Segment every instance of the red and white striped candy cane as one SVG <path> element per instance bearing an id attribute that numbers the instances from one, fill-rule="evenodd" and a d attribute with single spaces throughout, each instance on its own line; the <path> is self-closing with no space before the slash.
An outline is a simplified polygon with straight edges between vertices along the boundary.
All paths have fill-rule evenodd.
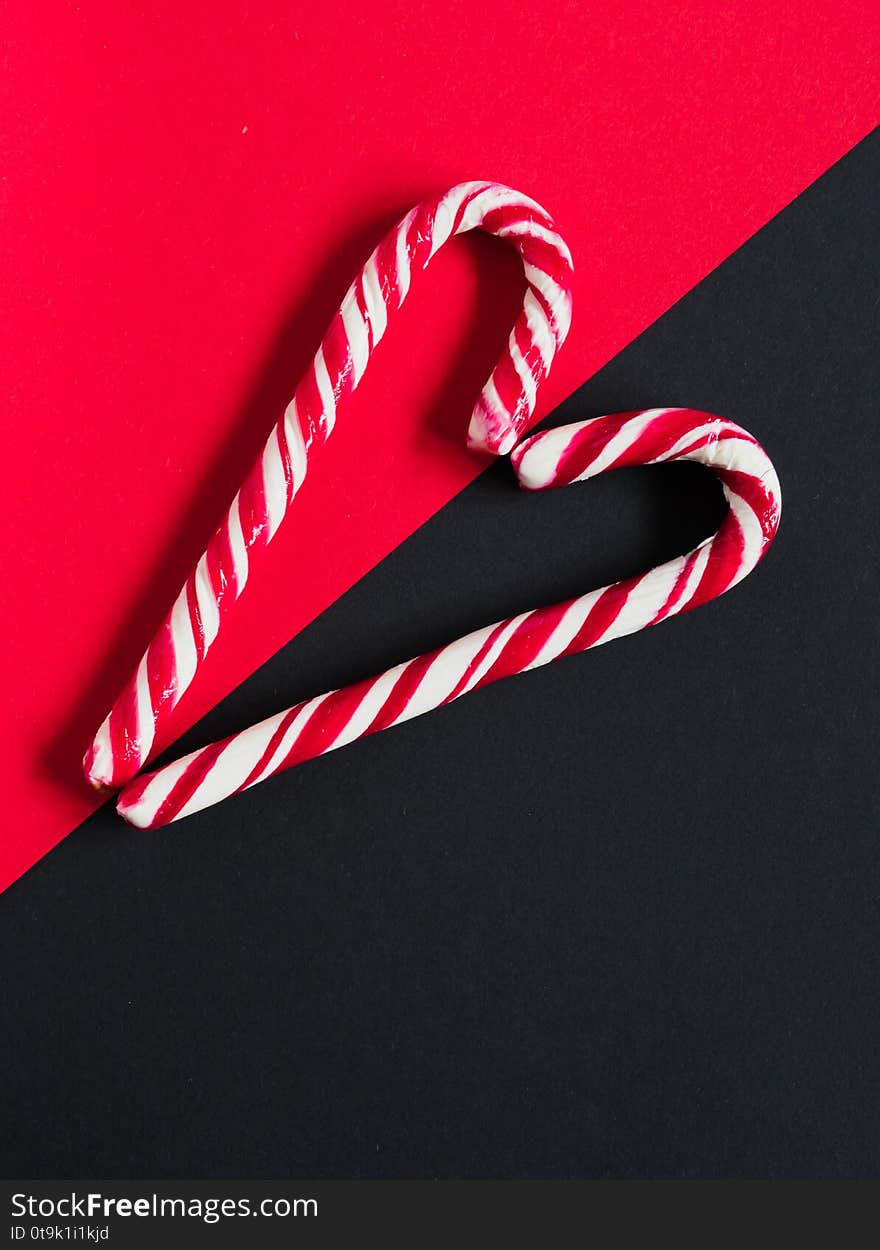
<path id="1" fill-rule="evenodd" d="M 118 811 L 131 825 L 155 828 L 200 810 L 296 764 L 422 714 L 503 677 L 518 674 L 634 632 L 694 608 L 731 588 L 753 569 L 770 544 L 779 524 L 781 497 L 778 479 L 770 459 L 751 435 L 724 418 L 688 409 L 656 409 L 608 416 L 540 433 L 518 446 L 512 458 L 521 485 L 532 491 L 579 481 L 616 467 L 691 459 L 709 466 L 720 480 L 730 508 L 717 532 L 694 550 L 649 571 L 560 604 L 531 611 L 490 626 L 360 683 L 314 698 L 128 784 L 118 800 Z"/>
<path id="2" fill-rule="evenodd" d="M 360 382 L 372 352 L 385 333 L 390 314 L 401 306 L 410 288 L 412 274 L 423 269 L 450 237 L 478 228 L 511 241 L 522 258 L 527 284 L 523 305 L 503 355 L 477 401 L 468 432 L 469 446 L 499 455 L 510 450 L 533 416 L 537 392 L 571 326 L 572 256 L 550 217 L 538 203 L 500 184 L 469 181 L 411 210 L 378 246 L 347 293 L 309 369 L 211 541 L 85 755 L 83 765 L 88 780 L 98 789 L 118 788 L 136 774 L 148 758 L 158 732 L 189 685 L 217 635 L 224 616 L 245 588 L 255 557 L 273 538 L 305 476 L 309 459 L 331 434 L 340 404 Z"/>

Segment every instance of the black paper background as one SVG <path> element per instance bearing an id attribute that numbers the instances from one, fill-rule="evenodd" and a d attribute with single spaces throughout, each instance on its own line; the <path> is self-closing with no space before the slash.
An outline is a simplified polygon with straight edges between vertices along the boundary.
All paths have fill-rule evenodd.
<path id="1" fill-rule="evenodd" d="M 0 1002 L 3 1118 L 1 1172 L 9 1177 L 557 1177 L 876 1176 L 880 1171 L 880 854 L 878 788 L 877 480 L 880 137 L 875 133 L 612 362 L 551 418 L 555 422 L 661 403 L 721 411 L 752 430 L 775 460 L 783 485 L 783 523 L 775 546 L 756 573 L 724 599 L 661 627 L 480 692 L 443 711 L 340 751 L 159 834 L 136 834 L 103 809 L 2 897 L 0 916 L 5 965 Z M 627 471 L 541 498 L 517 493 L 509 466 L 500 463 L 459 497 L 210 715 L 178 748 L 191 748 L 309 695 L 375 671 L 500 616 L 599 585 L 687 548 L 713 529 L 722 504 L 710 476 L 694 466 Z"/>

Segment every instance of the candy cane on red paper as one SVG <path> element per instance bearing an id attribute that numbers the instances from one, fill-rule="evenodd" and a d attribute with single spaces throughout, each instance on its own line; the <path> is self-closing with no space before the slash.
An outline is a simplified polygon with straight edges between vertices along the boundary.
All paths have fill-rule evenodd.
<path id="1" fill-rule="evenodd" d="M 751 435 L 725 418 L 687 409 L 657 409 L 612 415 L 539 433 L 518 446 L 511 457 L 522 487 L 534 491 L 584 480 L 616 467 L 686 460 L 708 465 L 720 481 L 729 508 L 717 532 L 691 551 L 644 573 L 550 607 L 540 608 L 487 627 L 375 677 L 304 702 L 254 726 L 129 783 L 118 798 L 118 812 L 134 826 L 153 829 L 196 812 L 299 763 L 436 708 L 503 677 L 515 675 L 637 631 L 694 608 L 730 589 L 752 570 L 769 547 L 778 526 L 781 507 L 780 484 L 770 459 Z"/>
<path id="2" fill-rule="evenodd" d="M 403 304 L 414 273 L 424 268 L 448 238 L 478 228 L 510 241 L 522 258 L 527 285 L 523 305 L 503 354 L 476 403 L 468 434 L 469 446 L 498 455 L 510 450 L 533 416 L 537 392 L 567 334 L 571 315 L 572 266 L 570 253 L 549 215 L 536 202 L 498 183 L 472 182 L 458 185 L 438 199 L 415 207 L 380 243 L 348 291 L 310 367 L 219 527 L 86 753 L 82 766 L 89 781 L 98 789 L 118 788 L 141 770 L 174 707 L 193 680 L 228 611 L 244 589 L 258 554 L 272 540 L 304 478 L 311 455 L 330 437 L 341 402 L 356 388 L 393 312 Z"/>

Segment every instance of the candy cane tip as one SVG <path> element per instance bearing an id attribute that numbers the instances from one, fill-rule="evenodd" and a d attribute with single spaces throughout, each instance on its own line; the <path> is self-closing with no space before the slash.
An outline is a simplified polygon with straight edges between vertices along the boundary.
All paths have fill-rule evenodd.
<path id="1" fill-rule="evenodd" d="M 469 427 L 467 437 L 467 446 L 470 451 L 479 454 L 487 454 L 493 456 L 501 456 L 507 454 L 513 447 L 517 438 L 517 431 L 512 428 L 507 428 L 492 430 L 488 429 L 485 423 L 481 412 L 477 411 L 473 414 Z"/>
<path id="2" fill-rule="evenodd" d="M 82 765 L 85 778 L 95 791 L 101 794 L 108 794 L 117 788 L 114 779 L 114 765 L 112 756 L 103 743 L 97 740 L 90 745 L 84 755 Z"/>
<path id="3" fill-rule="evenodd" d="M 128 824 L 139 829 L 145 829 L 153 826 L 155 815 L 155 806 L 145 801 L 144 794 L 152 779 L 153 774 L 146 774 L 137 777 L 126 785 L 117 797 L 116 806 L 117 813 Z"/>
<path id="4" fill-rule="evenodd" d="M 148 829 L 151 823 L 150 819 L 145 811 L 139 811 L 138 801 L 126 801 L 122 796 L 117 800 L 116 809 L 119 816 L 130 826 L 141 830 Z"/>
<path id="5" fill-rule="evenodd" d="M 552 464 L 548 467 L 547 458 L 541 455 L 540 446 L 541 436 L 539 435 L 520 444 L 511 453 L 511 463 L 521 488 L 527 491 L 538 491 L 547 487 L 552 479 Z"/>

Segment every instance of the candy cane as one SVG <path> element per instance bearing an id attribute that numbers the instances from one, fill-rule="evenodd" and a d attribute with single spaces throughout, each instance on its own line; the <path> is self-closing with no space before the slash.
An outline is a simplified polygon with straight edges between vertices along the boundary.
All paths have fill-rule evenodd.
<path id="1" fill-rule="evenodd" d="M 510 450 L 533 416 L 537 393 L 570 326 L 572 273 L 571 256 L 547 212 L 534 201 L 498 183 L 472 182 L 458 185 L 442 197 L 414 208 L 381 242 L 348 291 L 310 367 L 215 534 L 133 674 L 101 726 L 82 763 L 87 778 L 97 789 L 118 788 L 140 770 L 177 702 L 190 685 L 218 633 L 224 615 L 244 590 L 255 558 L 274 536 L 305 476 L 309 458 L 330 436 L 341 401 L 359 385 L 371 353 L 385 333 L 390 314 L 401 306 L 409 290 L 413 273 L 424 268 L 449 237 L 477 228 L 509 240 L 522 257 L 527 284 L 523 305 L 502 357 L 482 391 L 471 419 L 468 438 L 471 447 L 501 455 Z"/>
<path id="2" fill-rule="evenodd" d="M 200 810 L 296 764 L 422 714 L 503 677 L 518 674 L 634 632 L 705 603 L 742 580 L 757 565 L 777 530 L 781 505 L 780 487 L 773 465 L 754 437 L 724 418 L 688 409 L 656 409 L 613 415 L 539 433 L 516 448 L 512 458 L 521 486 L 535 490 L 581 481 L 612 468 L 680 460 L 697 461 L 710 467 L 721 482 L 729 508 L 717 532 L 694 550 L 642 574 L 554 606 L 537 609 L 480 630 L 375 677 L 301 703 L 265 721 L 131 782 L 119 796 L 118 811 L 131 825 L 153 829 Z"/>

